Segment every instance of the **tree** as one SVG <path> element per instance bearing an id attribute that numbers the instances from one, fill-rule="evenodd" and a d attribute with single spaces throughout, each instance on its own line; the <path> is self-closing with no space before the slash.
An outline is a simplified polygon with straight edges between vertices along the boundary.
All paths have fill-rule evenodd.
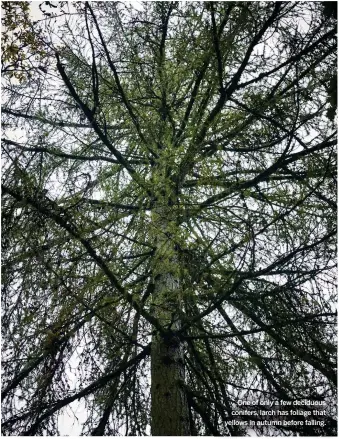
<path id="1" fill-rule="evenodd" d="M 2 25 L 4 29 L 1 42 L 2 58 L 1 57 L 2 65 L 1 73 L 20 82 L 26 79 L 26 77 L 31 78 L 37 63 L 42 71 L 45 71 L 44 63 L 47 54 L 38 35 L 34 30 L 34 26 L 30 18 L 30 2 L 22 1 L 13 2 L 7 1 L 2 3 L 3 14 Z"/>
<path id="2" fill-rule="evenodd" d="M 77 400 L 88 417 L 82 429 L 84 435 L 146 435 L 171 435 L 242 435 L 247 433 L 250 419 L 257 424 L 250 427 L 260 434 L 334 435 L 336 390 L 335 305 L 335 237 L 336 133 L 334 124 L 333 77 L 330 73 L 336 66 L 336 16 L 325 12 L 322 2 L 144 2 L 137 7 L 119 2 L 83 2 L 72 4 L 43 2 L 44 18 L 28 27 L 35 45 L 25 48 L 37 61 L 28 67 L 36 73 L 19 77 L 5 70 L 3 80 L 3 240 L 3 424 L 3 435 L 58 435 L 58 417 Z M 264 401 L 317 401 L 326 402 L 326 416 L 312 416 L 312 425 L 265 426 L 265 416 L 234 415 L 242 399 L 258 409 Z M 288 412 L 287 420 L 297 419 Z"/>

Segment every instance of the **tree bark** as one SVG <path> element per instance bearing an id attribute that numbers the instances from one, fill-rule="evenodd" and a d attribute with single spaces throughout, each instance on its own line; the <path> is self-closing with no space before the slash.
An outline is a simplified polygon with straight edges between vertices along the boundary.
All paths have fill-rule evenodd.
<path id="1" fill-rule="evenodd" d="M 184 367 L 180 343 L 177 343 L 175 339 L 169 340 L 164 340 L 158 336 L 154 336 L 152 342 L 151 367 L 151 396 L 152 400 L 151 417 L 152 436 L 186 436 L 190 435 L 189 428 L 189 418 L 187 401 L 185 393 L 180 383 L 184 380 Z"/>
<path id="2" fill-rule="evenodd" d="M 189 413 L 187 400 L 185 392 L 181 383 L 185 380 L 184 359 L 184 353 L 182 343 L 173 333 L 180 328 L 181 324 L 180 318 L 181 300 L 179 273 L 179 263 L 174 244 L 169 230 L 173 230 L 174 223 L 171 219 L 169 209 L 158 208 L 153 218 L 153 226 L 156 233 L 156 261 L 153 272 L 155 287 L 153 295 L 153 312 L 155 316 L 169 333 L 168 337 L 158 333 L 153 335 L 151 355 L 151 398 L 152 402 L 151 413 L 151 431 L 153 436 L 190 436 L 189 425 Z"/>

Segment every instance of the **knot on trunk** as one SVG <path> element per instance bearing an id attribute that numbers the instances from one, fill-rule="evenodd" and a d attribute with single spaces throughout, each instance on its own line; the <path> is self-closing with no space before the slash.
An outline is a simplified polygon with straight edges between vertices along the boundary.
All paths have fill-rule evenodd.
<path id="1" fill-rule="evenodd" d="M 175 348 L 179 347 L 181 342 L 179 336 L 174 333 L 174 332 L 170 330 L 163 334 L 162 336 L 164 343 L 169 347 Z"/>

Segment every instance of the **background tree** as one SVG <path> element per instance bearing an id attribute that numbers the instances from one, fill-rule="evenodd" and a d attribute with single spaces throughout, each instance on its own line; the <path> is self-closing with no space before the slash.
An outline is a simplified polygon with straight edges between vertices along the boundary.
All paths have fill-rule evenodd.
<path id="1" fill-rule="evenodd" d="M 1 46 L 2 56 L 1 55 L 2 66 L 1 73 L 10 78 L 14 78 L 19 82 L 32 78 L 32 73 L 37 69 L 46 72 L 47 53 L 44 46 L 40 43 L 42 35 L 37 32 L 36 22 L 32 22 L 30 15 L 30 3 L 26 1 L 13 2 L 7 1 L 2 4 L 3 16 L 2 21 L 3 30 L 1 42 Z M 41 33 L 42 28 L 38 29 Z"/>
<path id="2" fill-rule="evenodd" d="M 58 418 L 79 399 L 88 418 L 81 429 L 84 435 L 146 435 L 171 435 L 244 435 L 249 428 L 234 421 L 250 419 L 232 415 L 239 399 L 251 401 L 312 399 L 326 401 L 325 425 L 275 427 L 253 426 L 258 434 L 334 435 L 336 398 L 335 297 L 335 236 L 336 134 L 333 122 L 335 109 L 331 95 L 336 58 L 336 16 L 324 12 L 322 2 L 144 2 L 137 7 L 115 2 L 63 4 L 43 3 L 44 19 L 29 26 L 35 44 L 27 46 L 32 56 L 43 55 L 45 67 L 32 63 L 33 74 L 18 77 L 5 68 L 3 80 L 3 291 L 3 435 L 58 435 Z M 4 19 L 10 21 L 9 10 L 6 5 Z M 18 43 L 28 37 L 17 35 Z M 30 18 L 22 7 L 26 23 Z"/>

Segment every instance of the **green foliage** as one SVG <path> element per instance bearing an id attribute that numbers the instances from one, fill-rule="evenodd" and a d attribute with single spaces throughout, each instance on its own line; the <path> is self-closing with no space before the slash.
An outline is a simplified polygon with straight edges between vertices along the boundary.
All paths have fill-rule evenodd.
<path id="1" fill-rule="evenodd" d="M 336 133 L 332 124 L 336 108 L 336 75 L 329 73 L 336 63 L 335 19 L 317 2 L 143 2 L 139 10 L 125 2 L 44 3 L 41 9 L 50 8 L 39 25 L 31 22 L 28 2 L 4 2 L 4 58 L 2 227 L 3 283 L 3 435 L 62 435 L 63 411 L 76 404 L 86 418 L 81 435 L 148 435 L 157 430 L 151 408 L 151 394 L 167 408 L 157 412 L 167 435 L 176 435 L 170 427 L 170 414 L 176 412 L 181 421 L 175 433 L 189 428 L 192 435 L 244 435 L 248 431 L 229 424 L 237 400 L 324 399 L 330 408 L 323 428 L 253 427 L 258 435 L 334 435 L 335 367 L 335 307 Z M 176 389 L 178 398 L 164 398 L 161 392 L 156 393 L 156 385 Z M 154 371 L 160 362 L 165 378 L 162 383 Z"/>
<path id="2" fill-rule="evenodd" d="M 36 28 L 36 24 L 32 22 L 30 15 L 30 3 L 26 1 L 4 1 L 2 4 L 2 24 L 4 31 L 2 35 L 1 44 L 2 58 L 1 56 L 2 68 L 2 73 L 21 82 L 32 76 L 33 62 L 40 64 L 40 68 L 44 69 L 43 65 L 45 62 L 47 54 L 45 46 L 42 39 L 42 35 L 39 35 Z"/>

